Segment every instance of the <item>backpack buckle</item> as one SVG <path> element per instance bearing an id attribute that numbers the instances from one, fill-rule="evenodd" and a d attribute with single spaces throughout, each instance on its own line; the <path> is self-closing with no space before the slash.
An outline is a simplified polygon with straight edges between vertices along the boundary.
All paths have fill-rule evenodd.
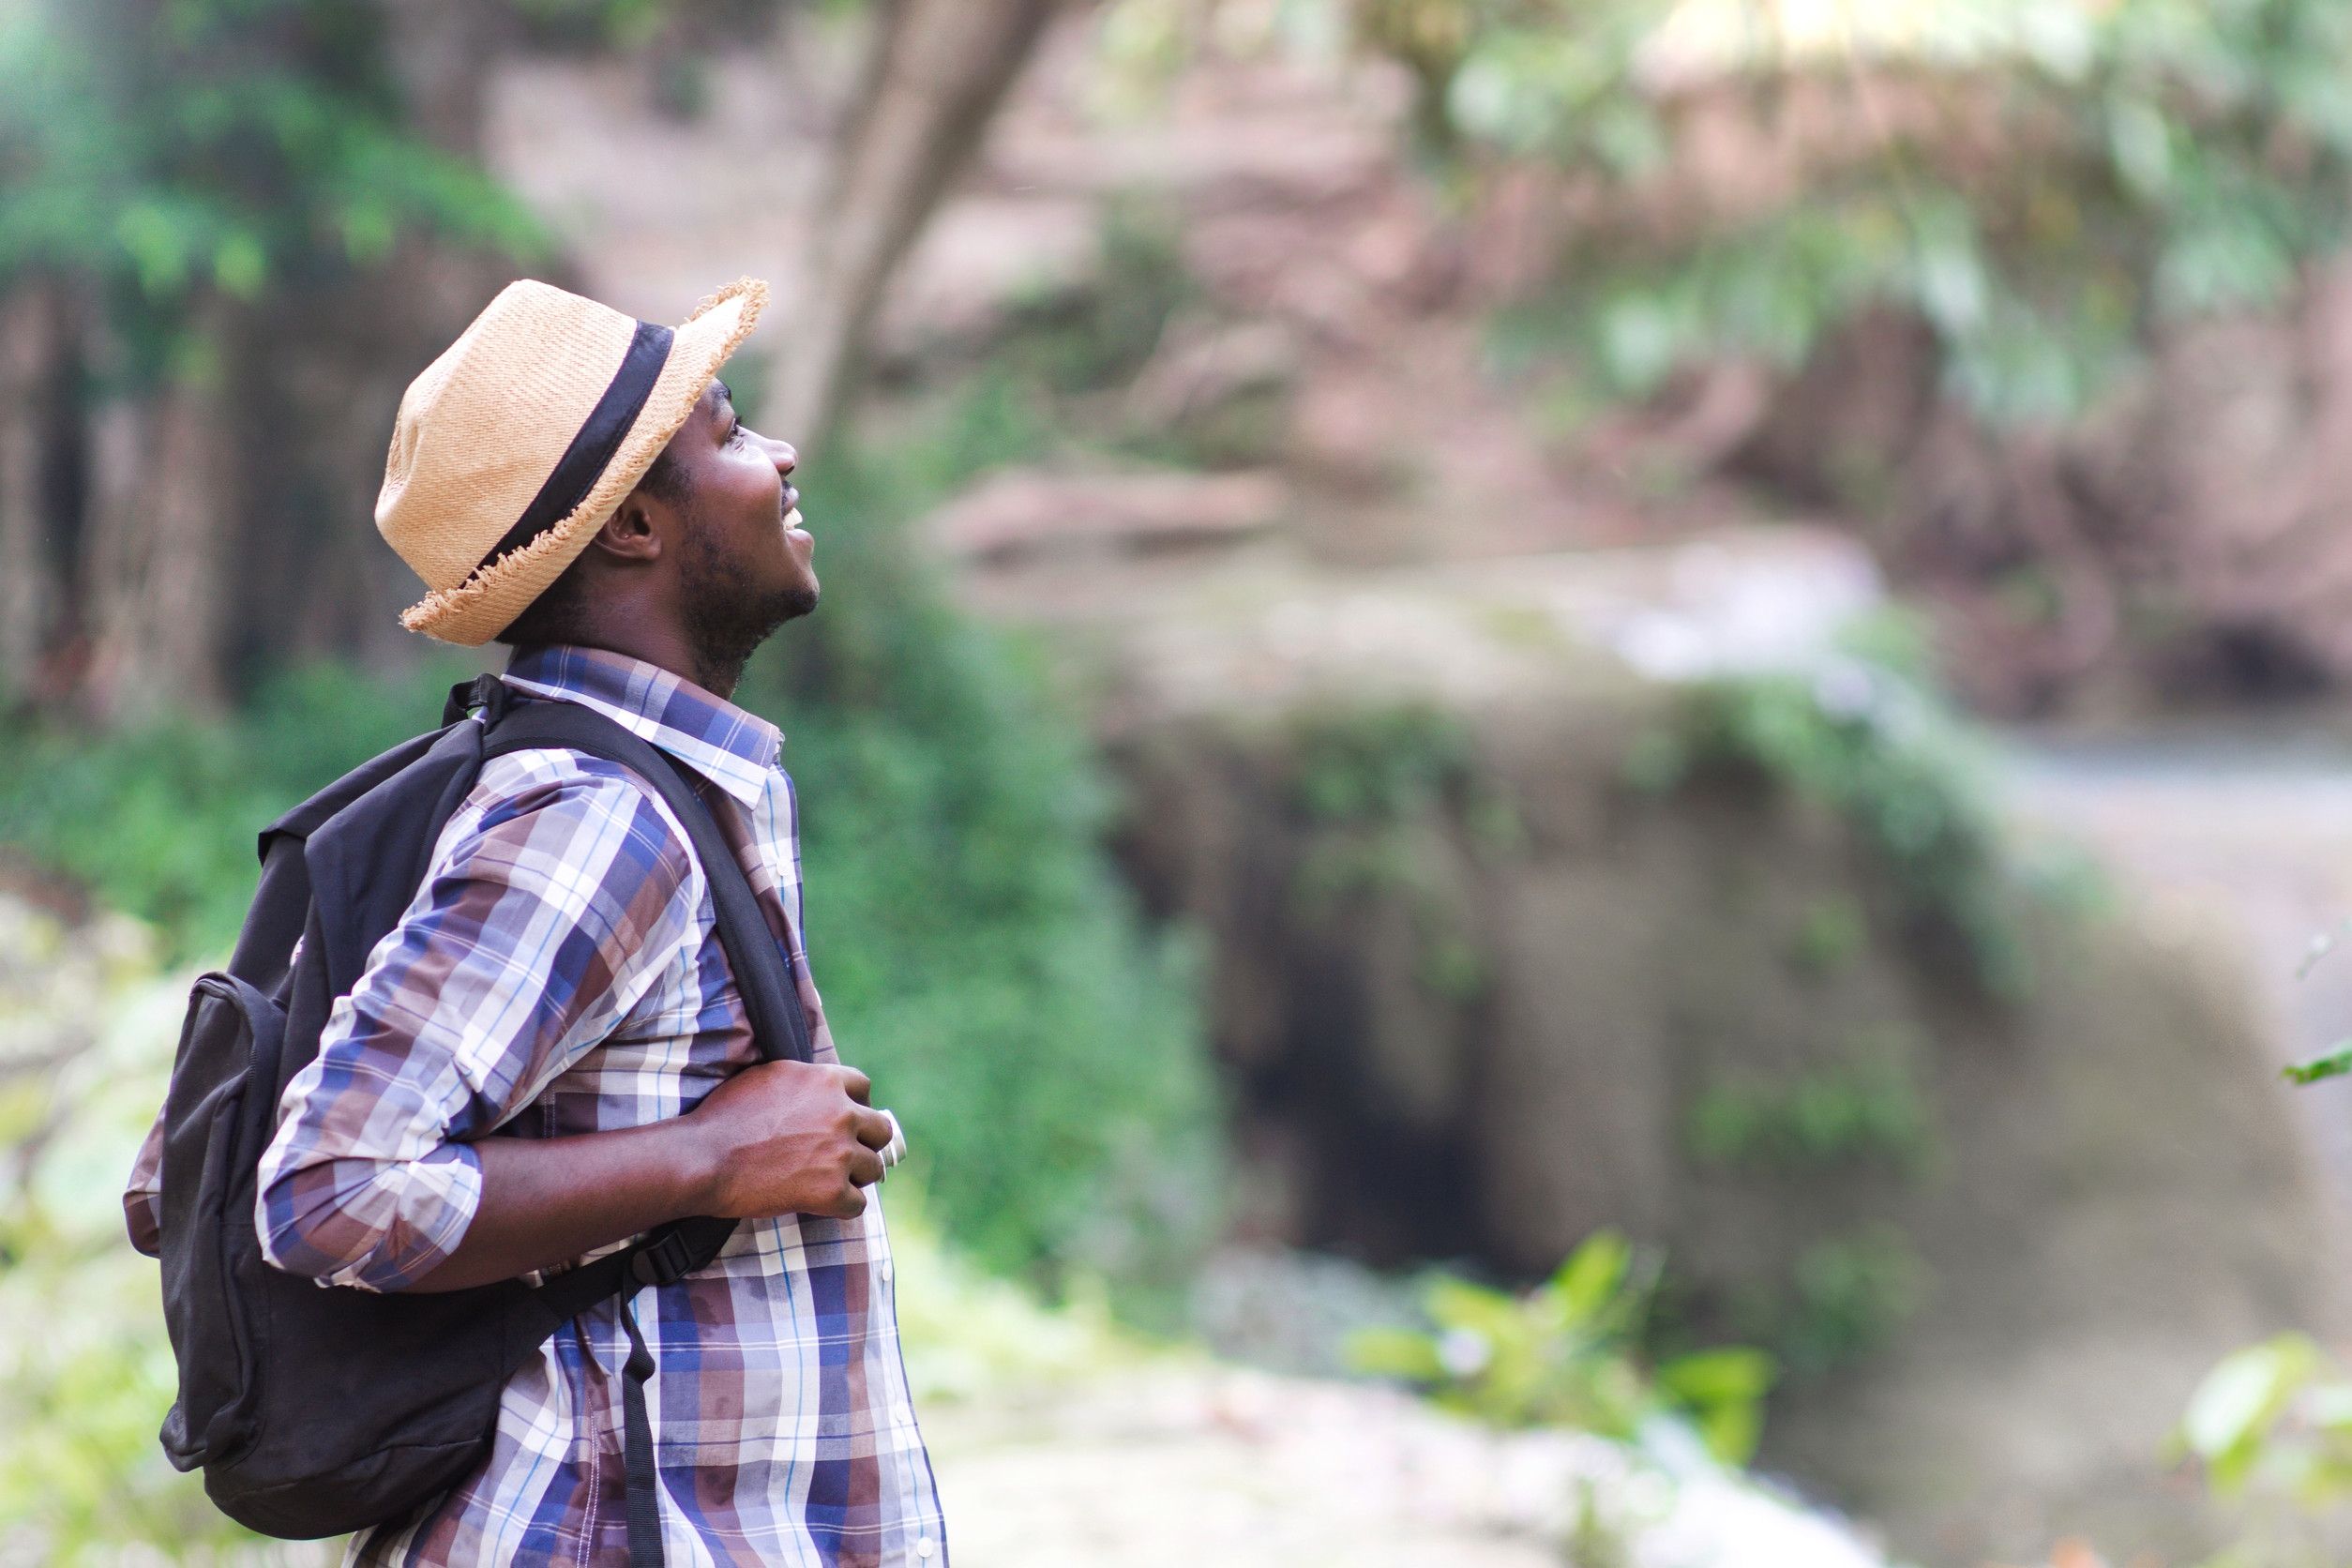
<path id="1" fill-rule="evenodd" d="M 452 686 L 445 706 L 442 723 L 445 727 L 461 721 L 471 710 L 482 709 L 485 728 L 493 726 L 514 703 L 513 692 L 497 674 L 486 672 L 472 681 Z"/>
<path id="2" fill-rule="evenodd" d="M 681 1231 L 671 1229 L 633 1250 L 628 1267 L 630 1275 L 640 1286 L 662 1287 L 673 1283 L 690 1272 L 693 1265 L 686 1240 Z"/>

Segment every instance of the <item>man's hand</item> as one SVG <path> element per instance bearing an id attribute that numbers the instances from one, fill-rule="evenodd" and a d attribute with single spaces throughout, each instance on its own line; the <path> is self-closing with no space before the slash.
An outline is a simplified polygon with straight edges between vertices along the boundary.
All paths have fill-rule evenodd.
<path id="1" fill-rule="evenodd" d="M 845 1065 L 774 1062 L 744 1068 L 715 1090 L 680 1124 L 680 1131 L 695 1138 L 708 1162 L 708 1203 L 698 1211 L 724 1217 L 757 1218 L 799 1213 L 853 1219 L 867 1207 L 863 1188 L 882 1180 L 884 1168 L 881 1153 L 892 1138 L 889 1119 L 870 1107 L 870 1083 L 866 1074 Z"/>
<path id="2" fill-rule="evenodd" d="M 846 1066 L 782 1062 L 742 1068 L 686 1115 L 640 1126 L 546 1139 L 488 1138 L 473 1144 L 482 1174 L 482 1200 L 459 1246 L 411 1289 L 441 1292 L 509 1279 L 690 1214 L 765 1218 L 794 1213 L 847 1218 L 861 1214 L 867 1200 L 862 1188 L 880 1180 L 892 1130 L 887 1116 L 869 1108 L 870 1085 L 865 1074 Z"/>

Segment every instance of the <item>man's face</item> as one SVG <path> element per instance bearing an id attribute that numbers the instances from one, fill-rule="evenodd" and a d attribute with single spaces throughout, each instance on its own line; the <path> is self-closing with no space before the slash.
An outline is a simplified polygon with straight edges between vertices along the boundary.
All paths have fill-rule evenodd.
<path id="1" fill-rule="evenodd" d="M 687 624 L 702 664 L 710 670 L 738 672 L 750 653 L 784 621 L 812 611 L 820 597 L 811 536 L 800 524 L 797 491 L 788 481 L 797 460 L 791 445 L 752 433 L 737 419 L 727 385 L 714 381 L 669 447 L 683 486 L 687 524 L 681 562 L 681 586 Z"/>

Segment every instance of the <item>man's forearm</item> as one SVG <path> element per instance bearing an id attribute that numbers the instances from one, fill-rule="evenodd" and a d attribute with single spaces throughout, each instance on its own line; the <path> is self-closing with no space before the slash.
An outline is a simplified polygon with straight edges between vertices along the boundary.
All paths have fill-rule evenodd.
<path id="1" fill-rule="evenodd" d="M 480 1160 L 481 1201 L 458 1246 L 410 1289 L 439 1292 L 492 1283 L 568 1259 L 677 1218 L 703 1214 L 740 1218 L 802 1214 L 851 1218 L 864 1212 L 864 1187 L 881 1179 L 892 1123 L 869 1107 L 870 1087 L 864 1074 L 841 1065 L 777 1062 L 745 1067 L 716 1088 L 691 1113 L 641 1126 L 550 1139 L 486 1138 L 471 1145 Z"/>
<path id="2" fill-rule="evenodd" d="M 458 1247 L 410 1289 L 431 1293 L 490 1284 L 565 1260 L 681 1217 L 704 1211 L 712 1175 L 698 1140 L 683 1119 L 635 1127 L 548 1139 L 492 1138 L 473 1144 L 481 1170 L 481 1201 Z"/>

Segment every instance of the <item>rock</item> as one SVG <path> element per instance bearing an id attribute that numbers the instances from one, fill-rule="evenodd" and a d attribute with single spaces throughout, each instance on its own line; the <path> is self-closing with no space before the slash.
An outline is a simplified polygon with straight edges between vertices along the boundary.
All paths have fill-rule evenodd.
<path id="1" fill-rule="evenodd" d="M 1421 1290 L 1414 1281 L 1379 1274 L 1348 1259 L 1272 1246 L 1224 1246 L 1207 1259 L 1191 1282 L 1188 1307 L 1189 1322 L 1206 1345 L 1222 1358 L 1278 1373 L 1330 1378 L 1351 1375 L 1345 1351 L 1349 1335 L 1364 1330 L 1410 1328 L 1422 1322 Z"/>
<path id="2" fill-rule="evenodd" d="M 1650 677 L 1814 669 L 1813 701 L 1859 714 L 1882 699 L 1835 680 L 1834 627 L 1873 601 L 1867 565 L 1802 532 L 1731 536 L 1687 547 L 1337 574 L 1249 555 L 1148 575 L 990 579 L 993 611 L 1048 626 L 1091 689 L 1130 804 L 1120 849 L 1149 908 L 1209 933 L 1211 1023 L 1229 1073 L 1257 1239 L 1344 1253 L 1380 1266 L 1458 1259 L 1531 1278 L 1604 1224 L 1663 1250 L 1687 1333 L 1772 1345 L 1791 1366 L 1768 1422 L 1763 1462 L 1886 1526 L 1904 1555 L 1937 1564 L 2026 1560 L 2073 1530 L 2122 1555 L 2209 1550 L 2216 1521 L 2161 1471 L 2160 1448 L 2194 1382 L 2226 1350 L 2284 1327 L 2329 1328 L 2339 1278 L 2317 1178 L 2243 982 L 2215 942 L 2156 943 L 2138 927 L 2002 893 L 2002 918 L 2037 974 L 2028 995 L 1992 991 L 1965 942 L 1905 895 L 1875 840 L 1758 767 L 1707 773 L 1667 788 L 1653 760 L 1688 724 L 1683 689 Z M 1893 1128 L 1852 1141 L 1708 1144 L 1701 1115 L 1795 1119 Z M 1951 768 L 1922 763 L 1884 809 L 1925 809 Z"/>
<path id="3" fill-rule="evenodd" d="M 1206 475 L 1172 472 L 1102 475 L 1060 475 L 1031 470 L 1002 470 L 931 517 L 928 528 L 941 548 L 953 558 L 998 565 L 1053 555 L 1115 553 L 1237 542 L 1273 528 L 1286 508 L 1287 491 L 1279 480 L 1263 473 Z"/>
<path id="4" fill-rule="evenodd" d="M 1073 198 L 975 193 L 945 204 L 924 234 L 888 291 L 874 328 L 874 353 L 884 361 L 906 364 L 948 347 L 984 343 L 1018 308 L 1038 309 L 1077 297 L 1100 284 L 1103 264 L 1100 216 L 1093 203 Z"/>
<path id="5" fill-rule="evenodd" d="M 1557 1568 L 1571 1536 L 1615 1550 L 1630 1568 L 1883 1568 L 1883 1559 L 1843 1523 L 1745 1479 L 1703 1467 L 1683 1475 L 1632 1448 L 1569 1432 L 1496 1434 L 1434 1412 L 1391 1390 L 1165 1363 L 1033 1399 L 1026 1420 L 1008 1430 L 1001 1406 L 926 1414 L 956 1560 L 966 1568 L 1274 1568 L 1301 1562 L 1347 1562 L 1352 1568 Z"/>
<path id="6" fill-rule="evenodd" d="M 1126 396 L 1131 415 L 1141 426 L 1165 428 L 1182 426 L 1254 394 L 1277 394 L 1288 389 L 1299 371 L 1301 354 L 1293 334 L 1278 322 L 1255 322 L 1204 330 L 1171 330 L 1168 339 L 1138 375 Z"/>

